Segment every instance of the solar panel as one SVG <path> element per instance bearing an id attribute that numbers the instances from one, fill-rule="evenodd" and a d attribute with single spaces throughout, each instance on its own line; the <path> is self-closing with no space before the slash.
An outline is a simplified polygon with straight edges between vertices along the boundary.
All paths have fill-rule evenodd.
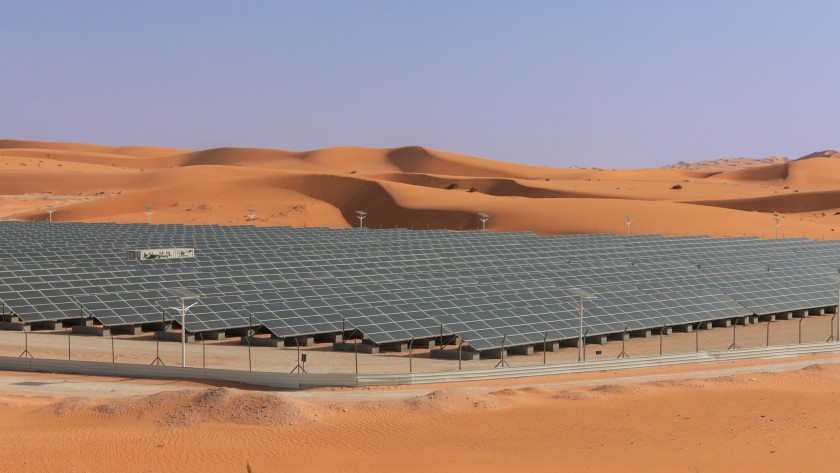
<path id="1" fill-rule="evenodd" d="M 620 236 L 612 234 L 541 236 L 528 232 L 514 233 L 305 228 L 202 225 L 88 224 L 84 223 L 0 222 L 0 297 L 4 314 L 15 314 L 28 323 L 90 316 L 106 326 L 132 325 L 172 320 L 177 299 L 197 297 L 199 302 L 187 314 L 186 329 L 192 333 L 263 326 L 278 338 L 356 331 L 378 344 L 458 334 L 476 351 L 532 343 L 578 337 L 579 298 L 571 289 L 586 290 L 585 327 L 591 335 L 837 305 L 837 288 L 829 278 L 840 270 L 840 242 L 815 242 L 804 238 L 765 240 L 750 237 L 714 239 L 706 236 L 666 237 L 659 235 Z M 131 248 L 184 248 L 197 248 L 195 258 L 127 261 L 125 251 Z"/>

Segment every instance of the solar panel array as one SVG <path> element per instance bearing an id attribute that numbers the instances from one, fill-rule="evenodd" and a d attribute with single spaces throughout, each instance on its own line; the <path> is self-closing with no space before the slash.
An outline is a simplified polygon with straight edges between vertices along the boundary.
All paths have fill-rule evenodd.
<path id="1" fill-rule="evenodd" d="M 108 327 L 174 320 L 176 300 L 170 289 L 187 289 L 201 296 L 199 304 L 190 310 L 185 329 L 195 332 L 263 327 L 279 338 L 356 331 L 378 344 L 457 335 L 478 351 L 515 345 L 577 338 L 580 301 L 574 291 L 582 288 L 597 297 L 586 302 L 585 323 L 589 336 L 697 322 L 833 306 L 839 298 L 832 278 L 840 268 L 840 242 L 782 239 L 637 236 L 602 234 L 539 237 L 531 233 L 508 233 L 232 226 L 0 222 L 0 295 L 4 314 L 14 313 L 28 323 L 90 316 Z M 128 260 L 127 249 L 195 248 L 195 259 Z"/>

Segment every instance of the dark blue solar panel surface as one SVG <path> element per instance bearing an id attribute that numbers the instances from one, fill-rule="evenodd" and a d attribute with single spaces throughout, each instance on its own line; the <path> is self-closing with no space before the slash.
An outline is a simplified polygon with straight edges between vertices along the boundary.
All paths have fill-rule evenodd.
<path id="1" fill-rule="evenodd" d="M 199 302 L 188 314 L 186 326 L 191 333 L 262 326 L 279 338 L 356 330 L 377 344 L 457 334 L 477 351 L 507 346 L 576 338 L 578 333 L 579 302 L 574 290 L 584 289 L 597 297 L 586 302 L 585 327 L 592 335 L 837 305 L 837 288 L 830 278 L 840 270 L 840 243 L 793 239 L 765 240 L 753 238 L 666 237 L 653 235 L 627 237 L 610 234 L 539 236 L 529 233 L 510 233 L 227 226 L 0 222 L 0 296 L 4 314 L 15 314 L 28 323 L 90 316 L 108 327 L 175 320 L 177 300 L 167 290 L 185 289 L 199 295 Z M 195 248 L 196 258 L 136 261 L 126 259 L 127 249 Z"/>

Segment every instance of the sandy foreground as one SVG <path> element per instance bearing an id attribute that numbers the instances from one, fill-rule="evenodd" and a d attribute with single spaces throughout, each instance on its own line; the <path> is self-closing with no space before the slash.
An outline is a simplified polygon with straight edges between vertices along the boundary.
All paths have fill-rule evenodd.
<path id="1" fill-rule="evenodd" d="M 0 428 L 5 440 L 0 448 L 0 471 L 191 471 L 214 472 L 251 471 L 552 471 L 572 469 L 579 471 L 836 471 L 835 453 L 840 441 L 840 356 L 819 356 L 794 359 L 605 373 L 419 387 L 317 390 L 300 392 L 267 392 L 189 382 L 148 381 L 27 373 L 0 373 L 0 393 L 25 385 L 31 392 L 2 395 Z M 39 396 L 39 386 L 54 386 L 50 396 Z"/>

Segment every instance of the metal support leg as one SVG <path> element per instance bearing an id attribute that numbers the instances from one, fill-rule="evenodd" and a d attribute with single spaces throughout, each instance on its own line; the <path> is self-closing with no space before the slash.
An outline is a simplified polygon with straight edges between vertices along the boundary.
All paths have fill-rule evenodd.
<path id="1" fill-rule="evenodd" d="M 509 364 L 506 362 L 505 357 L 506 351 L 505 349 L 506 333 L 503 337 L 501 348 L 501 357 L 500 361 L 496 364 L 495 368 L 503 367 L 509 367 Z"/>
<path id="2" fill-rule="evenodd" d="M 740 347 L 737 343 L 736 339 L 736 335 L 737 331 L 736 332 L 737 327 L 737 323 L 732 324 L 733 332 L 733 339 L 732 344 L 727 348 L 730 350 L 735 349 L 739 349 Z"/>
<path id="3" fill-rule="evenodd" d="M 625 350 L 625 346 L 627 335 L 627 327 L 625 327 L 624 330 L 622 337 L 622 348 L 620 353 L 617 357 L 617 359 L 625 358 L 629 358 Z"/>
<path id="4" fill-rule="evenodd" d="M 23 332 L 25 336 L 25 348 L 23 352 L 19 355 L 19 357 L 28 358 L 34 358 L 28 349 L 28 333 L 25 329 Z"/>

